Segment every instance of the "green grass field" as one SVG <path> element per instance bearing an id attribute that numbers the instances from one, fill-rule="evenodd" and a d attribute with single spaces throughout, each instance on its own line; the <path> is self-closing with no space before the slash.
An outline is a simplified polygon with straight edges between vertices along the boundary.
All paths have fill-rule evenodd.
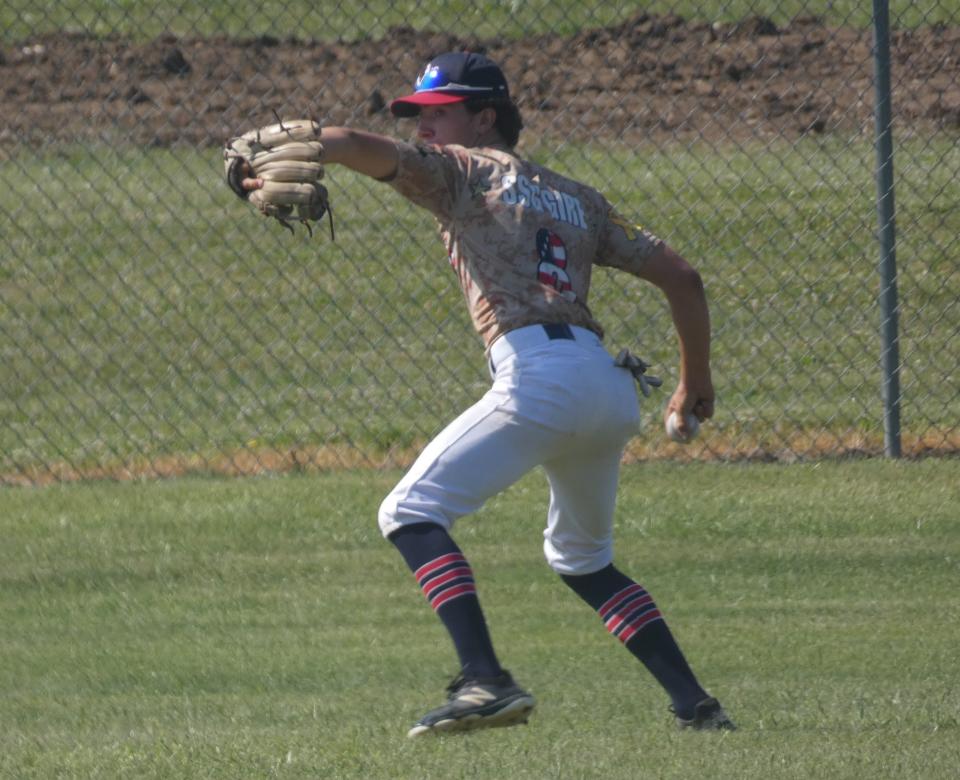
<path id="1" fill-rule="evenodd" d="M 339 238 L 291 236 L 274 223 L 250 218 L 222 184 L 218 153 L 177 150 L 63 150 L 35 159 L 15 157 L 1 164 L 7 185 L 0 194 L 7 258 L 0 268 L 0 354 L 7 369 L 0 378 L 0 475 L 65 461 L 79 466 L 127 464 L 141 456 L 213 458 L 218 452 L 355 444 L 368 453 L 417 444 L 484 391 L 487 381 L 480 349 L 429 217 L 385 188 L 341 170 L 330 171 Z M 712 301 L 718 413 L 703 444 L 724 452 L 790 448 L 799 434 L 827 432 L 826 448 L 860 435 L 874 444 L 882 438 L 872 149 L 867 141 L 828 137 L 741 147 L 679 146 L 638 148 L 566 145 L 556 154 L 532 147 L 532 157 L 599 185 L 624 210 L 664 237 L 701 269 Z M 942 360 L 960 328 L 960 277 L 951 271 L 951 252 L 960 229 L 959 148 L 950 137 L 904 140 L 899 146 L 897 190 L 905 431 L 916 437 L 955 426 L 955 389 Z M 607 328 L 611 350 L 630 344 L 670 382 L 675 381 L 675 340 L 663 300 L 651 286 L 599 270 L 590 305 Z M 51 198 L 51 188 L 71 193 L 71 210 L 32 207 Z M 209 206 L 181 211 L 180 201 Z"/>
<path id="2" fill-rule="evenodd" d="M 799 15 L 819 15 L 833 25 L 867 27 L 871 20 L 871 5 L 850 0 L 781 0 L 761 3 L 745 0 L 703 3 L 692 0 L 658 0 L 648 3 L 632 0 L 615 3 L 552 3 L 523 0 L 452 0 L 373 0 L 352 6 L 331 2 L 295 6 L 284 0 L 240 0 L 213 4 L 189 0 L 167 6 L 146 0 L 119 2 L 72 0 L 31 2 L 13 0 L 0 7 L 0 42 L 27 41 L 37 34 L 59 30 L 150 39 L 161 34 L 252 37 L 260 35 L 289 36 L 327 40 L 381 37 L 391 28 L 402 25 L 424 30 L 467 30 L 480 37 L 507 35 L 514 37 L 546 33 L 569 35 L 581 29 L 611 25 L 644 11 L 651 13 L 678 13 L 686 18 L 710 21 L 735 21 L 762 13 L 781 24 Z M 890 14 L 893 27 L 911 27 L 960 20 L 960 4 L 955 0 L 892 0 Z"/>
<path id="3" fill-rule="evenodd" d="M 240 480 L 193 479 L 139 484 L 92 484 L 0 491 L 0 724 L 0 778 L 411 778 L 813 778 L 954 778 L 960 758 L 960 703 L 956 682 L 956 626 L 960 624 L 957 460 L 871 461 L 808 465 L 654 465 L 625 468 L 617 517 L 617 561 L 653 592 L 703 682 L 723 700 L 742 728 L 724 736 L 675 733 L 659 688 L 543 563 L 539 543 L 547 490 L 542 475 L 533 474 L 458 527 L 457 537 L 472 562 L 502 660 L 540 700 L 528 727 L 416 742 L 404 738 L 410 723 L 438 701 L 456 662 L 440 627 L 399 558 L 375 529 L 375 510 L 397 474 L 366 472 Z"/>

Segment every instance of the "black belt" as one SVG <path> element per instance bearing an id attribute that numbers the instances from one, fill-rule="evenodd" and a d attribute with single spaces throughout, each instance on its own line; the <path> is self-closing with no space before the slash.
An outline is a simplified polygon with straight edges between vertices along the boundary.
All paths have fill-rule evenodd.
<path id="1" fill-rule="evenodd" d="M 575 336 L 569 324 L 563 323 L 553 323 L 551 324 L 543 324 L 542 326 L 547 335 L 550 340 L 564 339 L 569 340 L 575 340 Z"/>

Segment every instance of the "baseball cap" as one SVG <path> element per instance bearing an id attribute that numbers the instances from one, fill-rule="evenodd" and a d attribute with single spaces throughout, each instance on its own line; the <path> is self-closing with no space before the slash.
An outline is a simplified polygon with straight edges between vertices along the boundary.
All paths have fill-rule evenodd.
<path id="1" fill-rule="evenodd" d="M 468 52 L 451 52 L 440 55 L 429 62 L 416 80 L 413 93 L 393 100 L 390 105 L 391 112 L 398 117 L 415 117 L 423 105 L 441 105 L 462 102 L 472 98 L 510 98 L 506 80 L 499 66 L 484 55 Z"/>

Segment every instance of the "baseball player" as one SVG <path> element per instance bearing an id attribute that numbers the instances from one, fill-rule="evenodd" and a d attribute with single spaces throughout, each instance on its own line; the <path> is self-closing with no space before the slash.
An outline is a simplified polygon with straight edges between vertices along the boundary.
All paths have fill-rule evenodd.
<path id="1" fill-rule="evenodd" d="M 409 732 L 409 736 L 525 723 L 536 702 L 501 665 L 489 635 L 470 564 L 449 533 L 457 519 L 474 511 L 539 464 L 545 471 L 551 492 L 543 543 L 547 562 L 573 591 L 597 611 L 607 630 L 644 664 L 669 695 L 678 726 L 696 729 L 733 729 L 720 703 L 703 689 L 692 672 L 651 595 L 613 564 L 612 527 L 620 461 L 625 444 L 639 429 L 638 399 L 633 374 L 615 361 L 603 346 L 604 331 L 587 305 L 593 265 L 615 267 L 656 285 L 668 299 L 680 346 L 680 379 L 664 413 L 678 412 L 682 434 L 689 412 L 701 421 L 714 415 L 714 397 L 709 360 L 710 330 L 708 309 L 700 276 L 683 258 L 651 233 L 621 217 L 598 191 L 517 156 L 513 151 L 523 124 L 501 69 L 482 54 L 455 52 L 433 58 L 417 79 L 413 92 L 390 103 L 393 115 L 416 119 L 416 141 L 407 142 L 350 128 L 322 128 L 323 164 L 340 164 L 385 183 L 436 217 L 442 239 L 485 350 L 493 385 L 486 394 L 435 437 L 381 505 L 378 521 L 385 537 L 397 547 L 452 639 L 461 667 L 444 704 L 423 716 Z M 245 178 L 242 189 L 250 192 L 264 185 L 261 178 Z"/>

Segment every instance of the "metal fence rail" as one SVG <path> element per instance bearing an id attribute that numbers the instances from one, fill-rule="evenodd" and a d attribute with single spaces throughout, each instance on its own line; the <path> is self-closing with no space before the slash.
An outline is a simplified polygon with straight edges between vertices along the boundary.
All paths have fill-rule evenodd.
<path id="1" fill-rule="evenodd" d="M 220 146 L 229 135 L 272 121 L 273 111 L 404 136 L 411 132 L 385 109 L 431 56 L 455 47 L 485 50 L 504 67 L 526 121 L 519 152 L 593 184 L 623 211 L 664 237 L 702 272 L 711 298 L 718 413 L 699 441 L 682 449 L 659 434 L 657 402 L 646 408 L 647 429 L 627 451 L 630 458 L 796 459 L 884 452 L 883 358 L 874 141 L 874 45 L 870 18 L 859 4 L 793 2 L 726 4 L 713 13 L 700 4 L 500 3 L 456 17 L 449 4 L 368 2 L 354 13 L 322 3 L 294 19 L 282 1 L 218 6 L 72 4 L 9 5 L 0 11 L 0 361 L 0 484 L 399 465 L 485 388 L 484 361 L 429 218 L 374 181 L 330 170 L 338 237 L 290 235 L 246 211 L 221 182 Z M 891 104 L 896 166 L 896 245 L 900 435 L 904 455 L 960 452 L 960 2 L 894 2 L 890 10 Z M 590 301 L 613 349 L 628 345 L 649 359 L 668 383 L 675 378 L 675 340 L 664 303 L 651 287 L 599 270 Z"/>

